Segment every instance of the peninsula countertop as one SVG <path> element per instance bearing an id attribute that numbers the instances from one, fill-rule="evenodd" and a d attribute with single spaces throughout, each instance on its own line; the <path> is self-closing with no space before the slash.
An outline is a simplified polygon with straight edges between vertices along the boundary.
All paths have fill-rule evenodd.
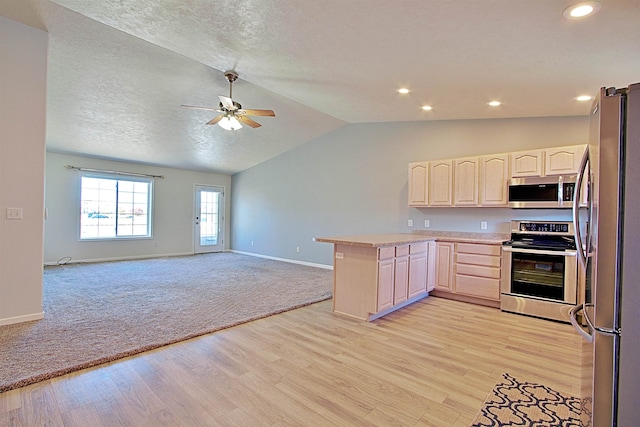
<path id="1" fill-rule="evenodd" d="M 380 247 L 406 244 L 429 241 L 444 241 L 491 244 L 499 244 L 510 239 L 510 235 L 502 233 L 485 233 L 463 232 L 435 231 L 422 231 L 410 233 L 378 234 L 355 235 L 331 237 L 316 237 L 314 241 L 328 243 L 359 246 Z"/>

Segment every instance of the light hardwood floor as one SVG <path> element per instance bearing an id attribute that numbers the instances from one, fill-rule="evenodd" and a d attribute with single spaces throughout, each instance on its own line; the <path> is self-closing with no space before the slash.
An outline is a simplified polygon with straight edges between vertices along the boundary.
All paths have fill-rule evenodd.
<path id="1" fill-rule="evenodd" d="M 333 314 L 330 300 L 93 368 L 0 394 L 0 425 L 19 426 L 285 426 L 469 426 L 487 395 L 505 371 L 525 381 L 539 382 L 565 393 L 577 395 L 579 374 L 575 353 L 579 351 L 580 339 L 569 325 L 500 312 L 496 309 L 430 297 L 369 324 Z"/>

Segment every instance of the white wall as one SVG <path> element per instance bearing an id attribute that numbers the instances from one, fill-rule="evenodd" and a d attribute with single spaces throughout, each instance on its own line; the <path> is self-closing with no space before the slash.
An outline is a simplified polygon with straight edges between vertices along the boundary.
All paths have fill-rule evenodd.
<path id="1" fill-rule="evenodd" d="M 232 217 L 232 249 L 274 257 L 328 265 L 332 265 L 332 245 L 313 242 L 312 237 L 372 233 L 407 232 L 424 228 L 424 219 L 430 219 L 431 230 L 480 232 L 480 221 L 488 221 L 488 232 L 509 232 L 508 223 L 511 219 L 570 218 L 568 211 L 536 211 L 499 208 L 409 208 L 407 204 L 408 162 L 470 156 L 566 145 L 588 143 L 588 116 L 580 117 L 390 123 L 352 124 L 233 176 Z M 413 219 L 414 228 L 407 227 L 407 219 Z"/>
<path id="2" fill-rule="evenodd" d="M 228 250 L 230 229 L 228 218 L 230 210 L 229 196 L 231 184 L 231 176 L 112 161 L 47 152 L 46 191 L 45 205 L 49 214 L 45 222 L 44 263 L 53 264 L 65 257 L 71 257 L 71 262 L 95 261 L 193 254 L 194 194 L 196 184 L 218 186 L 225 188 L 224 241 L 224 248 Z M 166 178 L 156 178 L 154 184 L 153 207 L 153 239 L 145 239 L 94 241 L 79 241 L 80 177 L 78 170 L 65 169 L 64 165 L 105 170 L 160 175 Z"/>
<path id="3" fill-rule="evenodd" d="M 44 193 L 45 137 L 46 115 L 46 97 L 47 33 L 0 17 L 0 248 L 0 325 L 42 318 L 43 203 Z M 8 207 L 22 208 L 23 220 L 8 220 L 5 213 Z"/>

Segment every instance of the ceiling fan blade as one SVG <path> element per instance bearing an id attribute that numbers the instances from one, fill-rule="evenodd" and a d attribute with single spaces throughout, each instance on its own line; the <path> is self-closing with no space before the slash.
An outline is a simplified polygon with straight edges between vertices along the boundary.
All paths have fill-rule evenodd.
<path id="1" fill-rule="evenodd" d="M 227 110 L 232 111 L 236 110 L 237 108 L 234 104 L 232 99 L 229 97 L 221 96 L 220 94 L 219 98 L 222 104 Z"/>
<path id="2" fill-rule="evenodd" d="M 249 126 L 253 128 L 256 128 L 262 126 L 259 123 L 247 117 L 242 115 L 235 116 L 240 122 Z"/>
<path id="3" fill-rule="evenodd" d="M 186 105 L 181 105 L 181 107 L 187 108 L 204 110 L 213 111 L 218 111 L 218 109 L 217 108 L 205 107 L 196 106 Z"/>
<path id="4" fill-rule="evenodd" d="M 224 114 L 222 114 L 214 118 L 205 124 L 210 125 L 214 125 L 218 123 L 224 116 Z"/>
<path id="5" fill-rule="evenodd" d="M 244 111 L 244 114 L 252 116 L 264 116 L 275 117 L 275 115 L 274 111 L 270 110 L 252 109 L 243 109 L 240 111 Z"/>

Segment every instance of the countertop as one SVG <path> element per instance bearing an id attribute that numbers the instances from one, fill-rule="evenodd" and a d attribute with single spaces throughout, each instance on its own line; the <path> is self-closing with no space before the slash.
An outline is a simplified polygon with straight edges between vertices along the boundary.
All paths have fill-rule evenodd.
<path id="1" fill-rule="evenodd" d="M 501 233 L 482 233 L 460 232 L 436 231 L 421 231 L 410 233 L 382 234 L 359 235 L 328 237 L 316 237 L 314 241 L 329 243 L 359 246 L 380 247 L 437 240 L 435 241 L 443 241 L 492 244 L 499 244 L 510 239 L 510 235 Z"/>

